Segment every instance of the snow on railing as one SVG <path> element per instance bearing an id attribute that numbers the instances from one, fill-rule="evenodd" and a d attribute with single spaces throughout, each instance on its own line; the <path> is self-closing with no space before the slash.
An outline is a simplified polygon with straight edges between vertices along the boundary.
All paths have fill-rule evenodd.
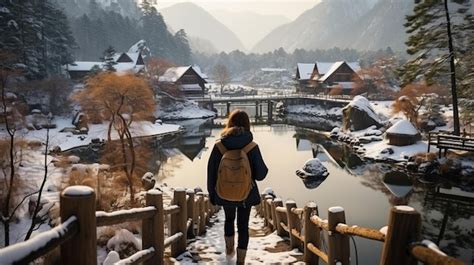
<path id="1" fill-rule="evenodd" d="M 64 222 L 48 231 L 41 233 L 34 237 L 24 242 L 19 243 L 0 249 L 0 264 L 4 265 L 15 264 L 26 264 L 43 255 L 52 250 L 76 234 L 78 230 L 76 217 L 72 216 Z"/>

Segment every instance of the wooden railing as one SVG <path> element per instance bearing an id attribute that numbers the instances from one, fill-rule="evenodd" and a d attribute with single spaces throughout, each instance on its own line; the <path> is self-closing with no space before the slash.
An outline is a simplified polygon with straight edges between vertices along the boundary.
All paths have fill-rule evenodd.
<path id="1" fill-rule="evenodd" d="M 319 259 L 330 265 L 350 265 L 350 250 L 349 237 L 357 236 L 372 240 L 383 242 L 383 248 L 380 261 L 380 265 L 396 265 L 401 264 L 414 265 L 421 261 L 429 265 L 459 265 L 464 263 L 458 260 L 448 256 L 432 245 L 428 247 L 424 242 L 420 242 L 421 216 L 417 211 L 408 206 L 395 206 L 390 211 L 388 226 L 386 232 L 369 228 L 347 225 L 345 219 L 345 210 L 341 207 L 331 207 L 328 211 L 328 219 L 324 220 L 319 217 L 318 209 L 316 203 L 309 203 L 303 208 L 298 208 L 294 201 L 286 201 L 285 206 L 280 198 L 262 194 L 261 203 L 257 211 L 264 220 L 265 225 L 271 229 L 276 231 L 279 236 L 289 237 L 291 248 L 297 248 L 304 253 L 304 262 L 308 264 L 319 264 Z M 328 247 L 327 252 L 322 250 L 322 230 L 328 234 Z"/>
<path id="2" fill-rule="evenodd" d="M 56 248 L 60 246 L 61 264 L 81 265 L 92 264 L 97 264 L 97 240 L 96 235 L 97 227 L 106 226 L 132 221 L 142 221 L 142 249 L 126 259 L 121 260 L 119 264 L 164 264 L 164 251 L 166 247 L 171 246 L 171 256 L 176 257 L 186 250 L 187 239 L 206 232 L 206 227 L 211 217 L 218 209 L 211 205 L 207 196 L 201 192 L 196 194 L 192 190 L 176 189 L 170 206 L 163 207 L 163 194 L 157 190 L 148 191 L 146 195 L 146 207 L 124 210 L 108 213 L 95 210 L 96 201 L 93 189 L 83 186 L 73 186 L 65 189 L 62 193 L 60 199 L 60 212 L 62 224 L 27 241 L 0 249 L 0 264 L 4 265 L 11 264 L 26 264 L 46 254 Z M 168 235 L 165 239 L 165 220 L 168 215 L 170 218 Z"/>
<path id="3" fill-rule="evenodd" d="M 474 138 L 451 135 L 447 132 L 430 132 L 428 135 L 428 148 L 427 152 L 430 152 L 430 146 L 435 145 L 439 150 L 439 157 L 441 158 L 443 148 L 445 157 L 448 149 L 451 149 L 467 151 L 474 151 Z"/>

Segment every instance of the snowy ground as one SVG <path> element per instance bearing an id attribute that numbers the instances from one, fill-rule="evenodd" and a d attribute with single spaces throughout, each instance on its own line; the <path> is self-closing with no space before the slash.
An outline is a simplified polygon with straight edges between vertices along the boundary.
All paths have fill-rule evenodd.
<path id="1" fill-rule="evenodd" d="M 288 249 L 288 243 L 274 232 L 266 235 L 263 223 L 263 219 L 256 215 L 255 209 L 252 209 L 250 222 L 249 223 L 250 235 L 251 235 L 247 252 L 246 260 L 246 264 L 286 264 L 290 263 L 297 264 L 304 264 L 301 260 L 303 254 L 296 249 Z M 235 264 L 235 257 L 231 260 L 226 259 L 225 251 L 224 230 L 224 213 L 221 209 L 212 220 L 213 224 L 208 230 L 206 234 L 202 237 L 197 237 L 195 241 L 188 245 L 188 251 L 172 261 L 181 264 L 205 263 L 209 264 Z"/>
<path id="2" fill-rule="evenodd" d="M 54 129 L 50 129 L 50 147 L 59 146 L 62 151 L 70 149 L 75 147 L 87 145 L 91 143 L 92 139 L 98 139 L 103 140 L 107 138 L 107 131 L 108 125 L 107 123 L 99 124 L 90 124 L 88 134 L 80 135 L 75 135 L 70 132 L 59 132 L 66 127 L 74 127 L 71 122 L 71 119 L 63 117 L 58 117 L 52 122 L 58 126 Z M 180 128 L 178 125 L 153 123 L 146 121 L 141 121 L 132 123 L 132 136 L 137 137 L 148 136 L 178 132 Z M 19 136 L 24 139 L 30 141 L 36 141 L 45 142 L 47 130 L 45 128 L 40 130 L 32 130 L 34 131 L 25 130 L 19 133 Z M 118 135 L 114 132 L 112 135 L 112 139 L 118 139 Z M 5 132 L 3 130 L 0 134 Z"/>
<path id="3" fill-rule="evenodd" d="M 171 104 L 167 106 L 161 106 L 159 103 L 155 115 L 161 119 L 166 120 L 176 120 L 193 119 L 208 118 L 213 117 L 217 114 L 215 112 L 205 109 L 199 107 L 195 102 L 189 100 L 182 102 L 176 101 Z"/>

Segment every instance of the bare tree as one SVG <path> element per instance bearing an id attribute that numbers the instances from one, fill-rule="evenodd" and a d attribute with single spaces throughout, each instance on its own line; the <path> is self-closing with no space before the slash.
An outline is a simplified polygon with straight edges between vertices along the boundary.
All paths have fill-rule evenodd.
<path id="1" fill-rule="evenodd" d="M 113 131 L 117 133 L 119 140 L 119 148 L 122 159 L 121 167 L 127 176 L 131 202 L 133 202 L 135 193 L 134 189 L 133 180 L 135 175 L 136 159 L 136 154 L 133 141 L 132 134 L 130 129 L 133 121 L 148 120 L 152 120 L 155 107 L 155 102 L 152 90 L 149 84 L 142 78 L 131 74 L 121 75 L 117 75 L 113 73 L 104 72 L 92 77 L 87 80 L 86 88 L 75 97 L 79 102 L 84 112 L 89 116 L 95 116 L 101 120 L 109 122 L 108 131 L 108 143 L 111 143 Z"/>
<path id="2" fill-rule="evenodd" d="M 214 71 L 214 78 L 216 82 L 220 85 L 220 93 L 222 94 L 225 86 L 230 83 L 231 79 L 230 74 L 226 66 L 221 64 L 219 64 L 215 66 Z"/>

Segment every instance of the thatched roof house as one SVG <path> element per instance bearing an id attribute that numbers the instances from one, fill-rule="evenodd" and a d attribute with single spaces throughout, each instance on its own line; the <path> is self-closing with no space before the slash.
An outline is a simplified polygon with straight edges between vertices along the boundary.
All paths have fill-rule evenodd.
<path id="1" fill-rule="evenodd" d="M 419 132 L 410 121 L 406 120 L 401 120 L 397 122 L 386 131 L 386 136 L 388 139 L 390 145 L 403 146 L 414 144 L 422 138 Z"/>

